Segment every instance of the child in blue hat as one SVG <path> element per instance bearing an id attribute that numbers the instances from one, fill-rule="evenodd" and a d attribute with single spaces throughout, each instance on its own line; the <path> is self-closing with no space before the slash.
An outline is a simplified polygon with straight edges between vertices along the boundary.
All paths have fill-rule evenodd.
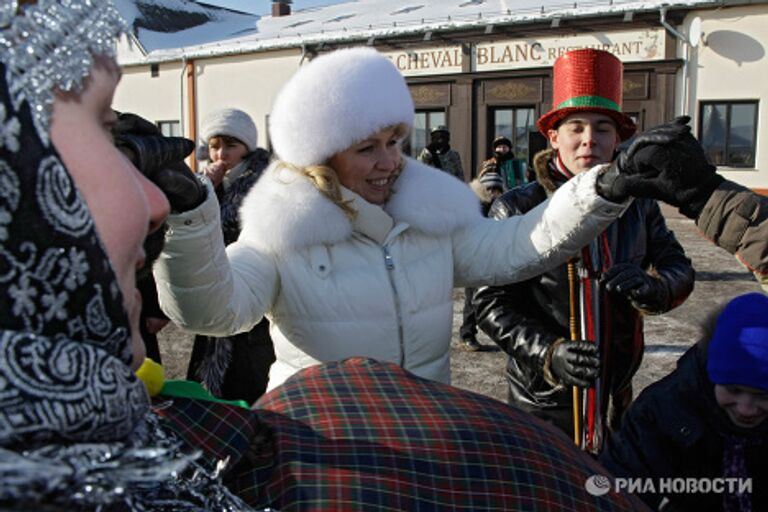
<path id="1" fill-rule="evenodd" d="M 627 412 L 621 429 L 611 439 L 600 460 L 616 477 L 647 478 L 652 483 L 640 497 L 654 508 L 667 502 L 666 510 L 749 511 L 768 510 L 768 364 L 768 294 L 749 293 L 732 299 L 714 319 L 714 329 L 681 357 L 673 373 L 646 389 Z M 695 479 L 696 485 L 669 485 L 674 479 Z"/>

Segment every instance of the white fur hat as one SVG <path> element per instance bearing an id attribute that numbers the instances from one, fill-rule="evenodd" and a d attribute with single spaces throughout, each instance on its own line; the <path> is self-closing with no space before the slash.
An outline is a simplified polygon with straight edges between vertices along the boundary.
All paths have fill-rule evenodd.
<path id="1" fill-rule="evenodd" d="M 241 110 L 232 108 L 224 108 L 211 113 L 203 120 L 201 130 L 201 138 L 207 144 L 211 137 L 218 136 L 226 136 L 233 137 L 241 141 L 247 147 L 249 152 L 256 150 L 258 146 L 258 134 L 257 129 L 252 119 L 248 114 Z"/>
<path id="2" fill-rule="evenodd" d="M 272 144 L 279 159 L 300 166 L 323 164 L 333 155 L 389 126 L 404 123 L 412 127 L 414 116 L 414 105 L 404 78 L 391 61 L 372 48 L 360 47 L 337 50 L 318 57 L 298 70 L 283 87 L 276 98 L 269 121 Z"/>

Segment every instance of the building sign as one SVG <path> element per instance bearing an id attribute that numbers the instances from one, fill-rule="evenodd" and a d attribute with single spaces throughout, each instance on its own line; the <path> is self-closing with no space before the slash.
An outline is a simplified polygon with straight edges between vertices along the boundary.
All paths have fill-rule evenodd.
<path id="1" fill-rule="evenodd" d="M 460 45 L 445 47 L 434 47 L 419 49 L 414 49 L 392 52 L 383 52 L 381 53 L 391 59 L 401 73 L 405 76 L 433 75 L 440 74 L 461 73 L 463 60 L 462 49 Z"/>
<path id="2" fill-rule="evenodd" d="M 663 60 L 665 56 L 665 33 L 663 28 L 638 31 L 614 32 L 545 38 L 536 38 L 480 43 L 473 47 L 473 71 L 487 71 L 539 67 L 551 67 L 559 56 L 571 50 L 583 48 L 594 48 L 609 51 L 625 62 L 656 60 Z"/>
<path id="3" fill-rule="evenodd" d="M 601 33 L 543 38 L 510 40 L 475 44 L 472 49 L 471 69 L 478 72 L 526 68 L 551 67 L 558 57 L 571 50 L 581 48 L 596 48 L 609 51 L 625 62 L 657 60 L 663 60 L 665 56 L 665 32 L 663 28 L 645 30 Z M 464 69 L 462 49 L 461 45 L 441 47 L 429 47 L 396 51 L 381 52 L 390 59 L 404 76 L 418 76 L 462 73 Z"/>

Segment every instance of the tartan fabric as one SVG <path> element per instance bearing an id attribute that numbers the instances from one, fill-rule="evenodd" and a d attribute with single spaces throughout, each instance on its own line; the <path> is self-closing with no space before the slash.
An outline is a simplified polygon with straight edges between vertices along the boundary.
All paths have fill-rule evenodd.
<path id="1" fill-rule="evenodd" d="M 281 511 L 460 511 L 629 511 L 648 510 L 629 494 L 590 495 L 584 488 L 588 476 L 609 474 L 585 454 L 577 450 L 567 437 L 535 418 L 492 399 L 432 381 L 420 379 L 390 363 L 380 363 L 363 357 L 307 368 L 256 402 L 260 420 L 271 427 L 273 444 L 255 443 L 239 467 L 228 474 L 227 485 L 244 500 L 257 507 L 271 506 Z M 264 457 L 273 449 L 271 465 L 247 465 L 249 457 Z"/>
<path id="2" fill-rule="evenodd" d="M 258 420 L 258 416 L 248 409 L 224 403 L 177 397 L 170 398 L 160 395 L 153 405 L 154 412 L 163 419 L 163 425 L 169 428 L 191 448 L 200 450 L 213 462 L 229 458 L 229 464 L 235 464 L 254 444 L 269 438 L 265 425 Z"/>

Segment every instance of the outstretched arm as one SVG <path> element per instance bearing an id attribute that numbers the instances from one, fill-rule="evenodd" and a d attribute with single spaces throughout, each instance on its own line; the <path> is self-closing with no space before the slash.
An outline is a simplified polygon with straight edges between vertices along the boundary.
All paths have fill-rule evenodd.
<path id="1" fill-rule="evenodd" d="M 744 187 L 726 180 L 714 190 L 701 210 L 695 218 L 697 227 L 702 231 L 704 235 L 720 247 L 735 255 L 753 273 L 764 289 L 768 292 L 768 197 L 759 195 Z"/>

